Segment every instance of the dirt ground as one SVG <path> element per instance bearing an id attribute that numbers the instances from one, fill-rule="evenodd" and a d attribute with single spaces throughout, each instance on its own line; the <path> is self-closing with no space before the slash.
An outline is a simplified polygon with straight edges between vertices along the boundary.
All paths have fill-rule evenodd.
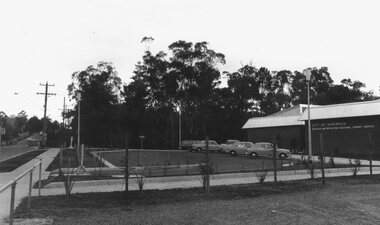
<path id="1" fill-rule="evenodd" d="M 314 181 L 308 181 L 286 182 L 276 186 L 272 184 L 240 186 L 229 186 L 211 189 L 210 195 L 206 196 L 202 194 L 200 190 L 187 191 L 181 190 L 169 191 L 144 192 L 144 197 L 136 197 L 135 201 L 144 200 L 138 204 L 123 205 L 120 200 L 116 202 L 100 200 L 101 196 L 93 194 L 93 198 L 89 195 L 71 200 L 72 205 L 55 203 L 55 207 L 43 201 L 38 204 L 42 206 L 33 214 L 43 217 L 53 217 L 56 225 L 79 224 L 83 225 L 90 224 L 190 224 L 261 224 L 265 225 L 274 224 L 309 224 L 313 225 L 322 224 L 335 224 L 339 225 L 356 224 L 380 224 L 380 176 L 373 179 L 368 177 L 362 178 L 339 178 L 329 179 L 326 186 Z M 117 197 L 107 196 L 110 200 Z M 159 198 L 151 197 L 161 195 Z M 52 198 L 48 200 L 54 202 Z"/>

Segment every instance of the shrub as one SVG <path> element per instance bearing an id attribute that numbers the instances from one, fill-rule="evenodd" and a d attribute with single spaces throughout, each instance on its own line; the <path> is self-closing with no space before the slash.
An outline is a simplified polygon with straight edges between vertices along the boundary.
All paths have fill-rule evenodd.
<path id="1" fill-rule="evenodd" d="M 142 168 L 138 168 L 134 171 L 135 179 L 136 177 L 136 182 L 138 186 L 140 194 L 141 196 L 143 193 L 143 189 L 146 181 L 147 175 L 146 177 L 147 169 L 146 167 L 140 167 Z"/>
<path id="2" fill-rule="evenodd" d="M 357 158 L 353 160 L 350 157 L 349 161 L 349 165 L 352 172 L 352 175 L 355 176 L 357 175 L 360 169 L 361 163 L 360 159 Z"/>
<path id="3" fill-rule="evenodd" d="M 258 168 L 257 166 L 256 175 L 256 176 L 260 184 L 264 183 L 265 180 L 268 172 L 265 168 L 264 163 L 264 161 L 262 161 L 262 165 L 261 168 Z"/>
<path id="4" fill-rule="evenodd" d="M 69 165 L 68 163 L 69 168 L 67 168 L 67 173 L 65 174 L 62 170 L 60 166 L 59 169 L 59 176 L 62 181 L 63 181 L 65 190 L 66 198 L 69 199 L 71 195 L 71 192 L 75 182 L 75 176 L 73 177 L 71 177 L 71 173 L 74 173 L 74 169 L 71 169 L 70 166 L 70 157 L 69 159 Z"/>
<path id="5" fill-rule="evenodd" d="M 209 176 L 214 173 L 214 171 L 211 163 L 207 164 L 208 163 L 203 163 L 199 164 L 199 171 L 201 175 L 201 182 L 203 189 L 207 189 L 209 185 L 208 183 L 209 181 Z"/>
<path id="6" fill-rule="evenodd" d="M 310 163 L 306 163 L 305 165 L 309 175 L 310 175 L 310 176 L 312 180 L 316 178 L 315 170 L 317 165 L 316 163 L 312 162 Z"/>
<path id="7" fill-rule="evenodd" d="M 329 160 L 329 162 L 332 168 L 335 168 L 335 165 L 334 156 L 331 156 Z"/>

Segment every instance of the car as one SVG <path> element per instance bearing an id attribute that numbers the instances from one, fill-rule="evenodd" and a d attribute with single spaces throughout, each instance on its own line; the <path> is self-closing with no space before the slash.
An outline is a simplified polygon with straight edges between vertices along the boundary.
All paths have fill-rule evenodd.
<path id="1" fill-rule="evenodd" d="M 193 143 L 192 147 L 192 151 L 200 152 L 205 151 L 206 151 L 206 141 L 204 140 L 201 141 L 196 143 Z M 216 152 L 220 151 L 220 146 L 217 142 L 213 140 L 209 140 L 208 143 L 208 147 L 210 152 Z"/>
<path id="2" fill-rule="evenodd" d="M 191 151 L 192 149 L 193 144 L 201 142 L 198 140 L 184 140 L 182 141 L 181 142 L 181 149 L 183 150 L 187 150 Z"/>
<path id="3" fill-rule="evenodd" d="M 220 147 L 220 151 L 218 152 L 223 153 L 229 153 L 229 151 L 233 144 L 237 143 L 238 142 L 240 141 L 238 140 L 228 139 L 230 140 L 227 140 L 225 144 L 221 144 Z"/>
<path id="4" fill-rule="evenodd" d="M 248 157 L 254 158 L 261 157 L 266 157 L 273 158 L 273 144 L 268 142 L 257 142 L 259 143 L 255 143 L 251 148 L 247 148 L 247 149 L 246 153 Z M 276 148 L 276 158 L 283 159 L 290 158 L 291 156 L 291 152 L 290 150 L 277 147 Z"/>
<path id="5" fill-rule="evenodd" d="M 242 155 L 246 155 L 248 149 L 253 147 L 254 145 L 254 143 L 250 142 L 236 142 L 238 143 L 234 143 L 229 150 L 230 151 L 228 153 L 232 156 Z"/>

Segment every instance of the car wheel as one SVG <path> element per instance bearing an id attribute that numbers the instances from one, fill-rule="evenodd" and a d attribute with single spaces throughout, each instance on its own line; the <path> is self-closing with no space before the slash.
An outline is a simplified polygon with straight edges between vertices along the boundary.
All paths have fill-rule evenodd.
<path id="1" fill-rule="evenodd" d="M 201 152 L 203 150 L 201 148 L 197 148 L 197 152 Z"/>
<path id="2" fill-rule="evenodd" d="M 219 148 L 218 153 L 222 153 L 222 150 L 224 149 L 220 149 Z"/>
<path id="3" fill-rule="evenodd" d="M 287 159 L 286 154 L 282 153 L 280 155 L 279 153 L 279 158 L 282 159 L 286 159 L 286 157 Z"/>
<path id="4" fill-rule="evenodd" d="M 250 157 L 253 158 L 254 158 L 258 157 L 257 153 L 253 152 L 251 154 L 250 152 Z"/>
<path id="5" fill-rule="evenodd" d="M 231 150 L 230 155 L 234 157 L 238 155 L 237 154 L 236 151 L 232 151 Z"/>

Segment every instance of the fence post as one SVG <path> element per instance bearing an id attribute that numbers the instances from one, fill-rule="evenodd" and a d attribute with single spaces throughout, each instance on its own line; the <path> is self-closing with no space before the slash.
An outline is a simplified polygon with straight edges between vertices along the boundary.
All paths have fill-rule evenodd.
<path id="1" fill-rule="evenodd" d="M 33 172 L 33 168 L 30 172 L 29 187 L 28 199 L 27 210 L 29 213 L 31 210 L 31 202 L 32 188 Z"/>
<path id="2" fill-rule="evenodd" d="M 325 178 L 324 163 L 324 155 L 323 136 L 321 131 L 320 136 L 320 142 L 321 158 L 321 164 L 322 178 L 322 182 L 324 186 L 325 184 Z"/>
<path id="3" fill-rule="evenodd" d="M 14 182 L 11 187 L 11 199 L 10 212 L 9 221 L 9 225 L 13 225 L 14 210 L 15 196 L 16 182 Z"/>
<path id="4" fill-rule="evenodd" d="M 274 174 L 274 182 L 277 183 L 277 166 L 276 162 L 277 164 L 276 159 L 277 161 L 276 154 L 277 156 L 276 152 L 277 142 L 275 139 L 273 142 L 273 158 Z"/>
<path id="5" fill-rule="evenodd" d="M 371 150 L 369 154 L 370 156 L 370 175 L 373 175 L 373 170 L 372 167 L 373 169 L 372 160 L 372 152 Z"/>
<path id="6" fill-rule="evenodd" d="M 371 132 L 368 132 L 369 142 L 369 153 L 370 169 L 370 175 L 374 174 L 373 173 L 372 168 L 372 147 L 371 149 L 372 145 L 372 137 Z"/>
<path id="7" fill-rule="evenodd" d="M 40 159 L 39 170 L 39 176 L 38 189 L 39 187 L 38 193 L 39 198 L 41 195 L 41 181 L 42 167 L 42 159 Z"/>
<path id="8" fill-rule="evenodd" d="M 186 174 L 189 175 L 189 152 L 187 149 L 186 154 Z"/>

